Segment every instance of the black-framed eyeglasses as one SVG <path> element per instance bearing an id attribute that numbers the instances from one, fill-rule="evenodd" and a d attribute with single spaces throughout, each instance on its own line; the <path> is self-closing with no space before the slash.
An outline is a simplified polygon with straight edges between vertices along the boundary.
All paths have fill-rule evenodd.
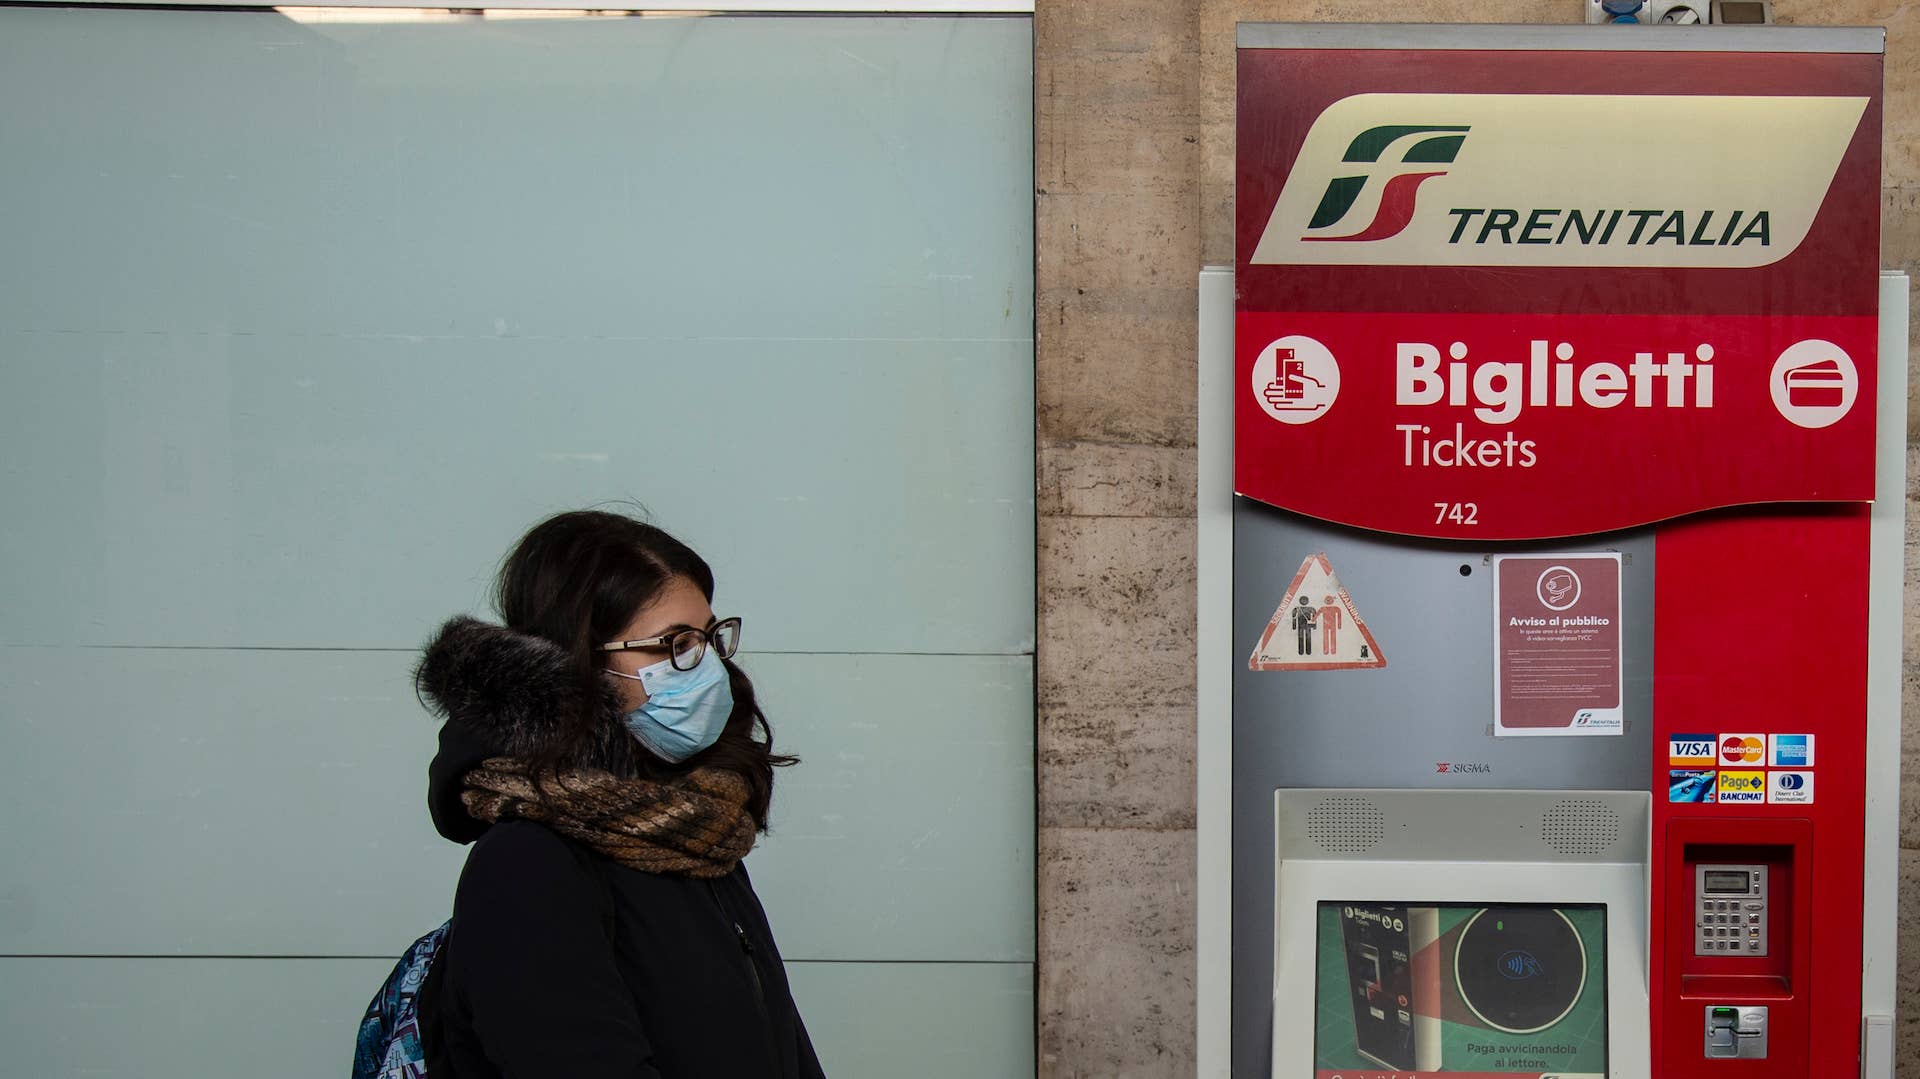
<path id="1" fill-rule="evenodd" d="M 606 643 L 599 646 L 599 651 L 618 651 L 666 647 L 669 651 L 671 664 L 675 670 L 691 671 L 700 663 L 710 641 L 721 659 L 731 659 L 738 649 L 742 625 L 741 617 L 730 617 L 713 623 L 706 629 L 686 628 L 655 637 Z"/>

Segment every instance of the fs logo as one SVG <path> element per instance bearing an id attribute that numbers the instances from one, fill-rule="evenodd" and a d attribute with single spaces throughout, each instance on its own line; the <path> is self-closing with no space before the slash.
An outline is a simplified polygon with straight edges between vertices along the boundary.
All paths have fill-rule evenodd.
<path id="1" fill-rule="evenodd" d="M 1342 159 L 1343 163 L 1370 167 L 1358 175 L 1333 177 L 1315 210 L 1303 241 L 1357 242 L 1383 240 L 1399 234 L 1411 223 L 1415 211 L 1417 190 L 1426 180 L 1446 174 L 1447 170 L 1428 167 L 1453 163 L 1463 143 L 1468 126 L 1426 126 L 1388 125 L 1369 128 L 1353 139 Z M 1316 231 L 1334 227 L 1347 219 L 1370 179 L 1384 179 L 1374 217 L 1360 231 L 1344 235 L 1331 235 Z"/>

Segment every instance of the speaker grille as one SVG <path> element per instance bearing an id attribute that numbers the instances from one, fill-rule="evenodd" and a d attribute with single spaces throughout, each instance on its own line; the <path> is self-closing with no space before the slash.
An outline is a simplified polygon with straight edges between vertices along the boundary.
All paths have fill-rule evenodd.
<path id="1" fill-rule="evenodd" d="M 1602 801 L 1588 799 L 1567 799 L 1556 803 L 1541 816 L 1541 837 L 1545 843 L 1561 854 L 1584 856 L 1601 854 L 1612 848 L 1620 835 L 1620 819 L 1617 813 Z"/>
<path id="2" fill-rule="evenodd" d="M 1357 797 L 1330 797 L 1316 804 L 1307 814 L 1306 832 L 1310 841 L 1329 853 L 1357 853 L 1366 851 L 1378 843 L 1384 835 L 1384 815 L 1379 807 L 1368 799 Z"/>

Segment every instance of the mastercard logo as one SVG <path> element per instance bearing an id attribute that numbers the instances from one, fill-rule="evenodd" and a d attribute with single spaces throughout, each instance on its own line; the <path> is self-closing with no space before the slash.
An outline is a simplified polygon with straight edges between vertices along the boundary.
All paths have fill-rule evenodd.
<path id="1" fill-rule="evenodd" d="M 1760 763 L 1765 757 L 1765 737 L 1758 735 L 1724 735 L 1719 744 L 1720 761 L 1725 764 Z"/>

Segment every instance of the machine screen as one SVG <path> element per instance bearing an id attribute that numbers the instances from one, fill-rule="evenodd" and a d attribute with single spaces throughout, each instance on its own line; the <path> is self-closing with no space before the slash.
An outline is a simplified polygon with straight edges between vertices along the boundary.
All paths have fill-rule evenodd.
<path id="1" fill-rule="evenodd" d="M 1602 905 L 1447 906 L 1367 902 L 1322 902 L 1318 909 L 1316 1000 L 1315 1079 L 1367 1075 L 1372 1068 L 1404 1073 L 1550 1075 L 1566 1079 L 1603 1079 L 1607 1071 L 1605 965 L 1606 908 Z"/>
<path id="2" fill-rule="evenodd" d="M 1714 894 L 1727 894 L 1743 896 L 1748 894 L 1751 876 L 1745 871 L 1707 871 L 1704 875 L 1705 891 Z"/>

